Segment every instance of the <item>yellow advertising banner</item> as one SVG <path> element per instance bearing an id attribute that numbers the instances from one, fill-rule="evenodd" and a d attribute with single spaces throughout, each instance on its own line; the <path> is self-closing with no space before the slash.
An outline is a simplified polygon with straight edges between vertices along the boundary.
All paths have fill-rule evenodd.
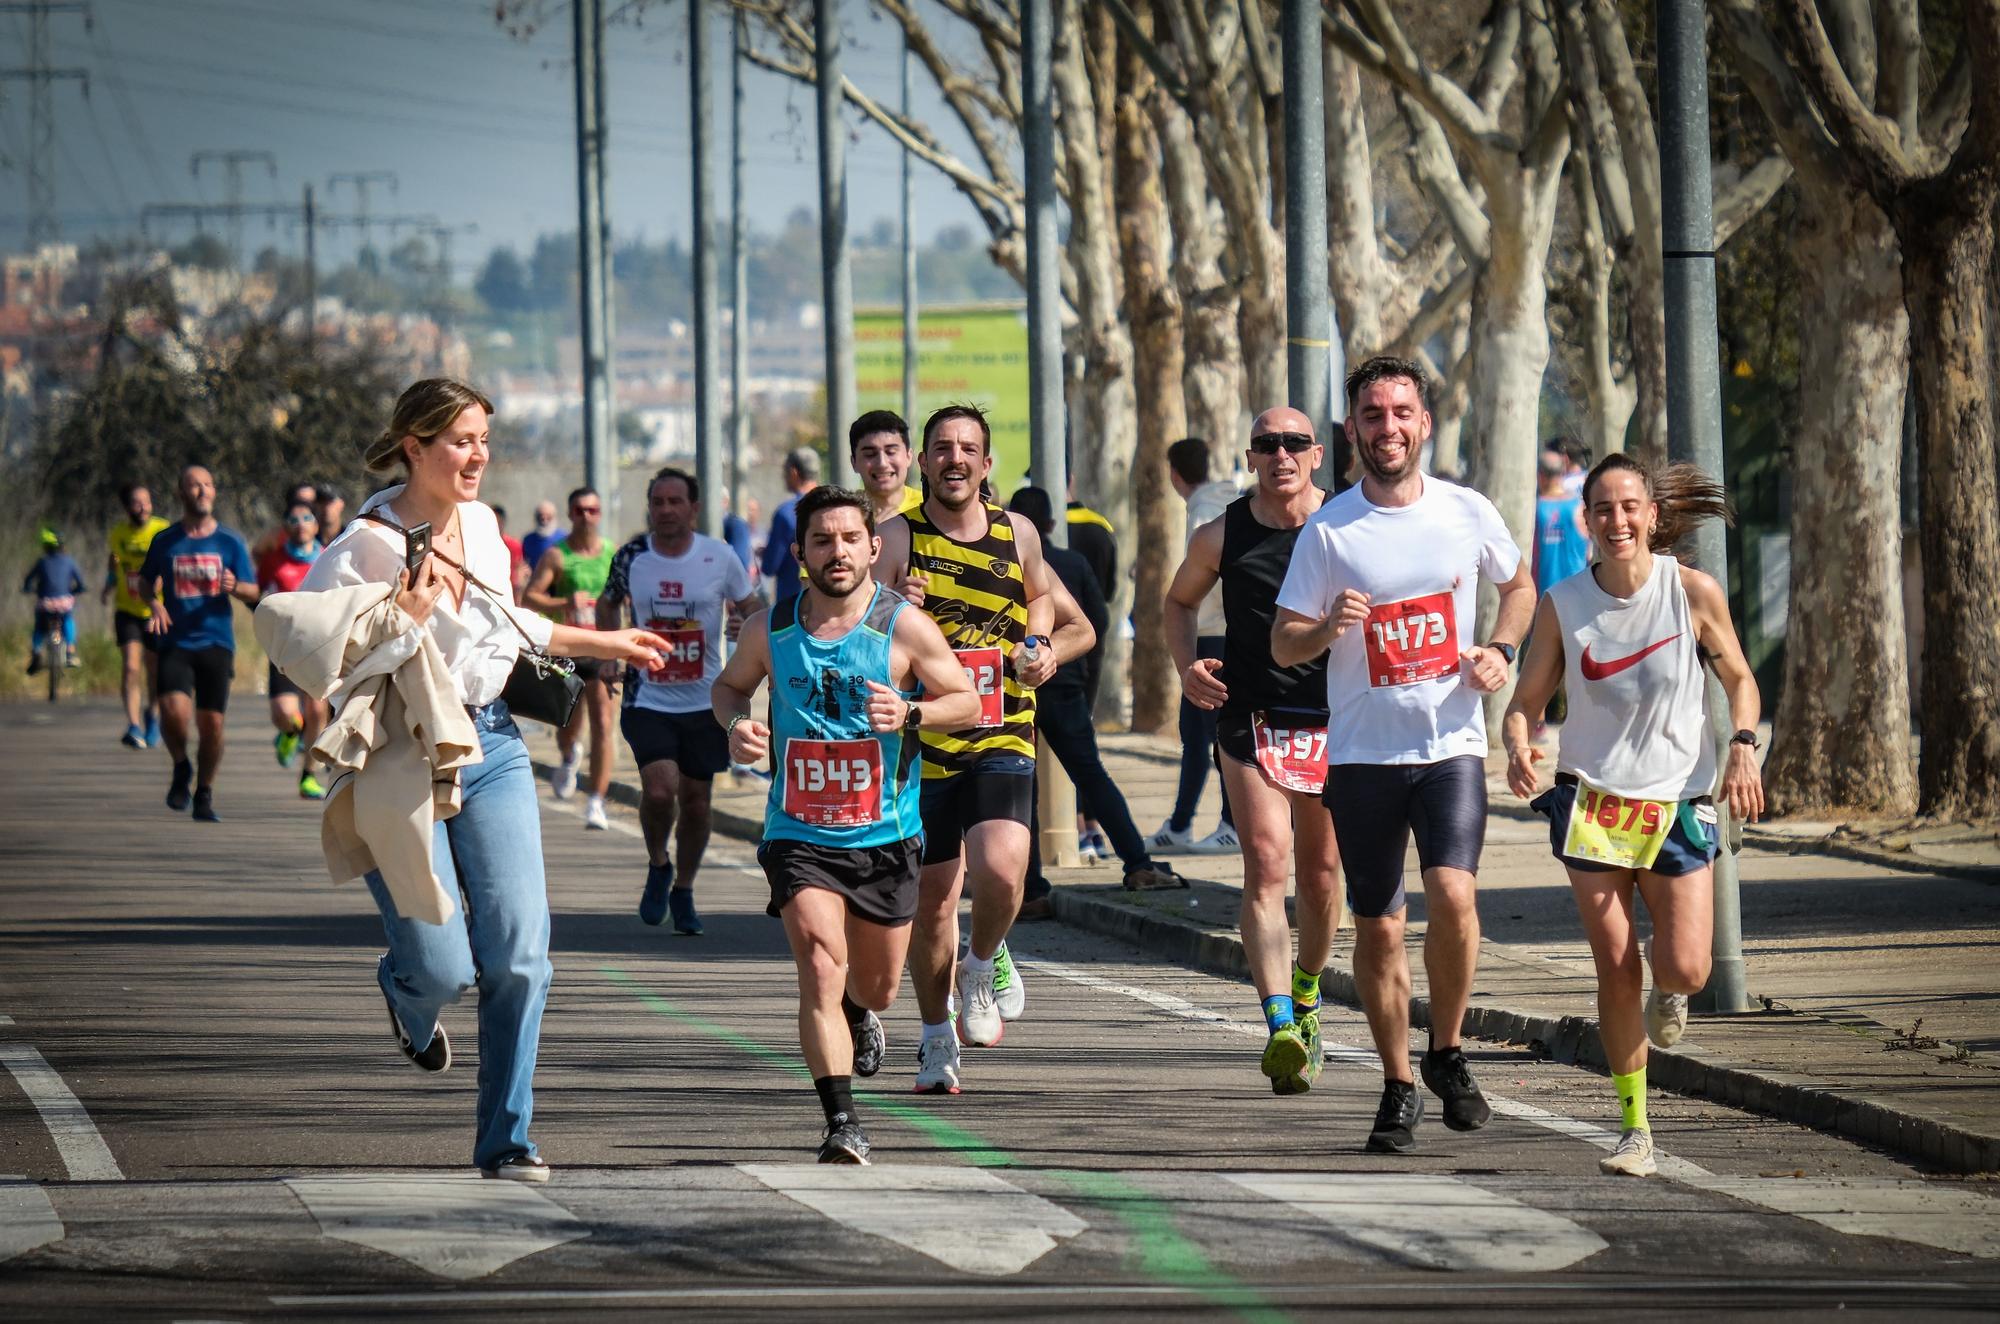
<path id="1" fill-rule="evenodd" d="M 921 445 L 919 431 L 927 414 L 949 403 L 971 403 L 988 413 L 996 459 L 991 483 L 1001 503 L 1023 482 L 1030 456 L 1027 333 L 1024 303 L 986 304 L 921 308 L 918 323 L 918 383 L 915 417 L 910 419 L 913 445 Z M 857 398 L 859 410 L 901 409 L 903 378 L 902 321 L 900 308 L 857 310 L 854 321 Z"/>

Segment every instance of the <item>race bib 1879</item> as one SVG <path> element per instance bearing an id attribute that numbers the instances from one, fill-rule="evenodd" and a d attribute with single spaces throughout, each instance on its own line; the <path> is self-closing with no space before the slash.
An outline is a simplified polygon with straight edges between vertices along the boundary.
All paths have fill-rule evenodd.
<path id="1" fill-rule="evenodd" d="M 881 744 L 873 738 L 851 740 L 789 739 L 785 747 L 783 812 L 800 822 L 823 827 L 867 825 L 881 818 Z"/>
<path id="2" fill-rule="evenodd" d="M 973 728 L 982 730 L 1000 728 L 1004 722 L 1003 693 L 1004 663 L 1001 650 L 997 647 L 953 650 L 980 698 L 979 717 Z"/>
<path id="3" fill-rule="evenodd" d="M 1438 678 L 1457 670 L 1459 663 L 1453 593 L 1448 590 L 1395 602 L 1372 605 L 1363 626 L 1370 687 L 1398 686 Z"/>

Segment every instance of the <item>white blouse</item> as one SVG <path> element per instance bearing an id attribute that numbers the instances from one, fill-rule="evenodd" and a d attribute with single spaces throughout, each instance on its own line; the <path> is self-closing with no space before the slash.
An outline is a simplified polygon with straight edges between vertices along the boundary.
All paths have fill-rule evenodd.
<path id="1" fill-rule="evenodd" d="M 547 648 L 553 627 L 547 619 L 511 605 L 511 558 L 491 509 L 481 502 L 460 502 L 458 509 L 467 568 L 473 576 L 509 599 L 502 601 L 478 587 L 468 584 L 463 605 L 455 606 L 450 591 L 440 596 L 426 625 L 441 652 L 464 705 L 478 708 L 500 698 L 522 646 L 522 631 L 539 647 Z M 404 568 L 405 540 L 399 530 L 357 516 L 316 560 L 300 588 L 309 592 L 365 583 L 397 583 Z M 370 675 L 390 671 L 415 654 L 419 643 L 414 632 L 378 648 L 354 673 L 342 678 L 341 691 Z M 401 524 L 388 505 L 405 490 L 398 484 L 374 495 L 362 505 L 360 515 L 379 510 L 382 517 Z"/>

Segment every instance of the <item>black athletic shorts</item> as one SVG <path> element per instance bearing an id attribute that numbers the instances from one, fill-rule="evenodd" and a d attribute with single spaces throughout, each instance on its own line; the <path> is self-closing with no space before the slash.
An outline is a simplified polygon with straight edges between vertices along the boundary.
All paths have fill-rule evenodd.
<path id="1" fill-rule="evenodd" d="M 1226 711 L 1218 714 L 1216 730 L 1218 746 L 1222 754 L 1243 765 L 1253 767 L 1257 766 L 1251 713 Z M 1289 729 L 1322 728 L 1328 725 L 1329 717 L 1327 710 L 1287 709 L 1271 709 L 1265 715 L 1266 724 Z"/>
<path id="2" fill-rule="evenodd" d="M 234 650 L 212 646 L 195 650 L 172 647 L 161 648 L 159 656 L 157 692 L 161 694 L 173 693 L 190 694 L 198 711 L 226 712 L 234 670 Z"/>
<path id="3" fill-rule="evenodd" d="M 766 913 L 776 918 L 799 891 L 816 887 L 841 895 L 850 915 L 890 928 L 911 923 L 916 909 L 922 838 L 914 837 L 887 845 L 864 848 L 833 848 L 796 840 L 768 839 L 758 847 L 757 857 L 766 874 L 771 894 Z"/>
<path id="4" fill-rule="evenodd" d="M 634 706 L 623 709 L 619 728 L 641 769 L 654 762 L 669 761 L 676 763 L 682 776 L 707 782 L 730 767 L 727 737 L 709 709 L 686 713 L 667 713 Z"/>
<path id="5" fill-rule="evenodd" d="M 1035 781 L 1033 760 L 1017 754 L 991 755 L 967 771 L 943 778 L 925 778 L 921 788 L 921 815 L 924 831 L 923 864 L 927 866 L 954 861 L 961 855 L 965 833 L 978 824 L 999 819 L 1029 826 L 1032 820 Z"/>
<path id="6" fill-rule="evenodd" d="M 297 695 L 303 700 L 307 697 L 302 689 L 290 680 L 273 664 L 268 664 L 267 693 L 270 698 L 276 698 L 285 695 Z"/>
<path id="7" fill-rule="evenodd" d="M 1480 863 L 1488 806 L 1484 761 L 1476 755 L 1461 755 L 1428 765 L 1330 764 L 1323 799 L 1331 813 L 1353 913 L 1359 917 L 1383 917 L 1399 913 L 1406 904 L 1403 870 L 1407 846 L 1414 833 L 1421 869 L 1454 868 L 1476 873 Z"/>
<path id="8" fill-rule="evenodd" d="M 114 613 L 114 635 L 116 643 L 121 647 L 134 642 L 146 645 L 150 644 L 147 618 L 120 611 Z"/>

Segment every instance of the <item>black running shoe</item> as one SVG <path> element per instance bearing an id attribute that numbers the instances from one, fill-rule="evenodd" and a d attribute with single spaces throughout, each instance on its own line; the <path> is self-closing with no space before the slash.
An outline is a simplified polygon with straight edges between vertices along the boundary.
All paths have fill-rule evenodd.
<path id="1" fill-rule="evenodd" d="M 383 995 L 398 1047 L 405 1057 L 422 1071 L 434 1074 L 441 1073 L 448 1069 L 452 1061 L 450 1042 L 443 1026 L 435 1023 L 432 1041 L 419 1052 L 405 1030 L 386 991 Z"/>
<path id="2" fill-rule="evenodd" d="M 649 866 L 645 883 L 638 909 L 639 916 L 647 925 L 658 926 L 664 922 L 668 913 L 668 893 L 674 877 L 674 866 L 670 863 L 662 866 Z"/>
<path id="3" fill-rule="evenodd" d="M 1490 1121 L 1491 1109 L 1473 1078 L 1460 1047 L 1453 1047 L 1427 1051 L 1420 1062 L 1420 1072 L 1424 1085 L 1440 1098 L 1443 1104 L 1443 1120 L 1448 1129 L 1461 1132 L 1477 1130 Z"/>
<path id="4" fill-rule="evenodd" d="M 185 812 L 189 808 L 191 797 L 190 789 L 194 772 L 192 762 L 184 759 L 174 764 L 170 788 L 166 797 L 167 808 L 175 812 Z"/>
<path id="5" fill-rule="evenodd" d="M 1412 1083 L 1388 1081 L 1366 1146 L 1369 1151 L 1388 1153 L 1410 1153 L 1416 1148 L 1415 1130 L 1424 1113 L 1422 1098 Z"/>
<path id="6" fill-rule="evenodd" d="M 667 897 L 672 918 L 672 927 L 677 934 L 688 936 L 697 936 L 703 933 L 703 924 L 697 913 L 691 888 L 673 887 L 668 892 Z"/>
<path id="7" fill-rule="evenodd" d="M 218 823 L 220 819 L 214 807 L 212 789 L 208 787 L 200 787 L 195 790 L 192 797 L 192 818 L 196 821 Z"/>
<path id="8" fill-rule="evenodd" d="M 872 1077 L 880 1070 L 886 1050 L 886 1039 L 884 1029 L 877 1015 L 871 1009 L 859 1024 L 853 1026 L 853 1074 L 864 1077 Z"/>
<path id="9" fill-rule="evenodd" d="M 867 1165 L 870 1143 L 859 1123 L 844 1113 L 836 1115 L 836 1120 L 828 1126 L 817 1154 L 817 1161 L 822 1164 Z"/>

